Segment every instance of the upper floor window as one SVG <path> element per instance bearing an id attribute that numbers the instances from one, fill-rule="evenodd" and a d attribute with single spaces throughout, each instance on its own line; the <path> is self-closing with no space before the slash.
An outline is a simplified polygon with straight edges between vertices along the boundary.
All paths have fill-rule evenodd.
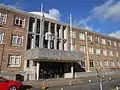
<path id="1" fill-rule="evenodd" d="M 112 56 L 113 56 L 113 52 L 111 51 L 109 51 L 109 55 Z"/>
<path id="2" fill-rule="evenodd" d="M 106 44 L 106 40 L 104 39 L 102 39 L 102 44 Z"/>
<path id="3" fill-rule="evenodd" d="M 79 39 L 81 40 L 85 40 L 85 35 L 82 31 L 80 34 L 79 32 Z"/>
<path id="4" fill-rule="evenodd" d="M 117 58 L 119 55 L 117 51 L 116 54 Z"/>
<path id="5" fill-rule="evenodd" d="M 23 27 L 24 29 L 25 25 L 25 19 L 21 17 L 15 16 L 14 25 L 16 26 Z"/>
<path id="6" fill-rule="evenodd" d="M 100 49 L 98 49 L 100 48 L 96 49 L 96 55 L 100 55 Z"/>
<path id="7" fill-rule="evenodd" d="M 107 50 L 103 50 L 103 55 L 106 56 L 107 56 Z"/>
<path id="8" fill-rule="evenodd" d="M 110 61 L 110 66 L 114 66 L 114 62 L 112 61 Z"/>
<path id="9" fill-rule="evenodd" d="M 12 38 L 12 45 L 21 46 L 23 42 L 23 36 L 15 35 L 13 35 Z"/>
<path id="10" fill-rule="evenodd" d="M 10 55 L 9 58 L 8 66 L 11 67 L 20 67 L 21 60 L 21 56 L 19 55 Z"/>
<path id="11" fill-rule="evenodd" d="M 118 43 L 119 48 L 120 47 L 120 43 Z"/>
<path id="12" fill-rule="evenodd" d="M 118 60 L 116 63 L 117 68 L 118 67 L 120 66 L 120 62 Z"/>
<path id="13" fill-rule="evenodd" d="M 3 43 L 4 33 L 0 32 L 0 44 L 2 44 Z"/>
<path id="14" fill-rule="evenodd" d="M 111 40 L 108 40 L 108 45 L 111 45 Z"/>
<path id="15" fill-rule="evenodd" d="M 80 51 L 84 52 L 85 54 L 85 46 L 81 45 L 80 47 Z"/>
<path id="16" fill-rule="evenodd" d="M 96 43 L 100 43 L 100 38 L 98 37 L 96 37 L 95 41 Z"/>
<path id="17" fill-rule="evenodd" d="M 117 44 L 115 40 L 114 42 L 114 46 L 117 46 Z"/>
<path id="18" fill-rule="evenodd" d="M 7 14 L 1 13 L 0 14 L 0 24 L 6 24 Z"/>
<path id="19" fill-rule="evenodd" d="M 88 47 L 88 52 L 89 54 L 93 54 L 93 48 L 92 47 Z"/>
<path id="20" fill-rule="evenodd" d="M 103 62 L 104 66 L 109 66 L 109 64 L 107 60 L 104 60 L 104 64 Z"/>
<path id="21" fill-rule="evenodd" d="M 92 41 L 92 35 L 88 35 L 88 40 L 91 41 Z"/>

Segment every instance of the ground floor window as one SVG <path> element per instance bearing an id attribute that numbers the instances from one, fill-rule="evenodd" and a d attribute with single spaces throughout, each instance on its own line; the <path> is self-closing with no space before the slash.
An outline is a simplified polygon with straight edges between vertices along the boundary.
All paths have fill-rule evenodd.
<path id="1" fill-rule="evenodd" d="M 94 61 L 92 60 L 90 60 L 90 67 L 94 67 Z"/>

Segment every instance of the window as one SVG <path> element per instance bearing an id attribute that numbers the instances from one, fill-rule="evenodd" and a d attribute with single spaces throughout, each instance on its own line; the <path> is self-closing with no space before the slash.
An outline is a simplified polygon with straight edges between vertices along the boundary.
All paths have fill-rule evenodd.
<path id="1" fill-rule="evenodd" d="M 12 45 L 21 46 L 23 42 L 23 37 L 18 35 L 13 35 L 12 38 Z"/>
<path id="2" fill-rule="evenodd" d="M 33 61 L 33 66 L 37 66 L 37 61 Z"/>
<path id="3" fill-rule="evenodd" d="M 2 44 L 3 43 L 4 33 L 0 32 L 0 44 Z"/>
<path id="4" fill-rule="evenodd" d="M 109 55 L 112 56 L 113 56 L 113 52 L 111 51 L 109 51 Z"/>
<path id="5" fill-rule="evenodd" d="M 85 67 L 85 60 L 81 61 L 81 66 L 84 67 Z"/>
<path id="6" fill-rule="evenodd" d="M 80 51 L 84 52 L 85 54 L 85 46 L 81 45 L 80 47 Z"/>
<path id="7" fill-rule="evenodd" d="M 11 67 L 20 67 L 21 60 L 21 56 L 19 55 L 10 55 L 9 57 L 9 61 L 8 66 Z"/>
<path id="8" fill-rule="evenodd" d="M 25 19 L 21 17 L 15 16 L 14 25 L 16 26 L 23 27 L 24 29 L 25 25 Z"/>
<path id="9" fill-rule="evenodd" d="M 7 14 L 1 13 L 0 14 L 0 24 L 6 24 L 6 22 Z"/>
<path id="10" fill-rule="evenodd" d="M 117 44 L 115 40 L 114 42 L 114 46 L 117 46 Z"/>
<path id="11" fill-rule="evenodd" d="M 114 62 L 112 61 L 110 61 L 110 66 L 114 66 Z"/>
<path id="12" fill-rule="evenodd" d="M 27 67 L 30 67 L 30 60 L 27 60 Z"/>
<path id="13" fill-rule="evenodd" d="M 108 45 L 111 45 L 111 40 L 108 40 Z"/>
<path id="14" fill-rule="evenodd" d="M 88 35 L 88 40 L 91 41 L 92 41 L 92 35 Z"/>
<path id="15" fill-rule="evenodd" d="M 118 67 L 120 66 L 120 62 L 118 60 L 116 63 L 117 68 Z"/>
<path id="16" fill-rule="evenodd" d="M 93 54 L 93 48 L 92 47 L 88 47 L 88 52 L 89 54 Z"/>
<path id="17" fill-rule="evenodd" d="M 97 60 L 96 65 L 98 67 L 100 67 L 100 62 L 101 61 Z"/>
<path id="18" fill-rule="evenodd" d="M 92 60 L 90 60 L 90 67 L 94 67 L 94 61 Z"/>
<path id="19" fill-rule="evenodd" d="M 84 35 L 85 34 L 81 32 L 80 34 L 79 32 L 79 38 L 80 40 L 84 40 L 85 39 Z"/>
<path id="20" fill-rule="evenodd" d="M 107 50 L 103 50 L 103 55 L 106 56 L 107 56 Z"/>
<path id="21" fill-rule="evenodd" d="M 100 55 L 100 49 L 96 49 L 96 55 Z"/>
<path id="22" fill-rule="evenodd" d="M 100 62 L 100 67 L 102 67 L 103 66 L 102 59 Z"/>
<path id="23" fill-rule="evenodd" d="M 99 37 L 96 37 L 96 38 L 95 42 L 98 43 L 100 43 L 100 41 Z"/>
<path id="24" fill-rule="evenodd" d="M 102 39 L 102 44 L 106 44 L 106 40 L 104 39 Z"/>
<path id="25" fill-rule="evenodd" d="M 119 55 L 117 51 L 116 54 L 117 58 Z"/>
<path id="26" fill-rule="evenodd" d="M 107 60 L 104 60 L 103 66 L 104 65 L 105 66 L 109 66 L 109 64 Z"/>
<path id="27" fill-rule="evenodd" d="M 119 48 L 120 47 L 120 43 L 118 43 Z"/>

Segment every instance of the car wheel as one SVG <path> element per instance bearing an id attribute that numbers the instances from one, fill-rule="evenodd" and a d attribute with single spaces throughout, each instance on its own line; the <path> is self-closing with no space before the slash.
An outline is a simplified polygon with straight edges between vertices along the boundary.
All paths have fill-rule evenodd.
<path id="1" fill-rule="evenodd" d="M 8 89 L 11 90 L 17 90 L 17 87 L 16 86 L 12 86 Z"/>

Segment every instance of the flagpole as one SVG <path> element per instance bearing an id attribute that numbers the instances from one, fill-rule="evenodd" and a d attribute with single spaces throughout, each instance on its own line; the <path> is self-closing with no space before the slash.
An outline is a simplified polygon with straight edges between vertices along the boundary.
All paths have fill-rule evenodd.
<path id="1" fill-rule="evenodd" d="M 72 52 L 73 50 L 73 45 L 72 34 L 73 30 L 72 29 L 72 16 L 70 12 L 70 48 Z"/>

